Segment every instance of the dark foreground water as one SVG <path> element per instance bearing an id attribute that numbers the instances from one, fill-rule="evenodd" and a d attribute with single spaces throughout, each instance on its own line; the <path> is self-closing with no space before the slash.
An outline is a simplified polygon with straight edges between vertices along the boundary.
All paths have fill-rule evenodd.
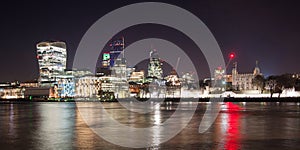
<path id="1" fill-rule="evenodd" d="M 169 141 L 158 145 L 157 142 L 163 133 L 157 132 L 156 139 L 149 139 L 154 145 L 149 149 L 228 149 L 232 150 L 239 149 L 300 149 L 300 108 L 298 103 L 226 103 L 220 104 L 221 111 L 214 123 L 205 133 L 198 133 L 199 125 L 208 103 L 199 103 L 196 111 L 190 123 L 177 135 Z M 0 149 L 100 149 L 127 149 L 116 145 L 112 144 L 104 140 L 92 131 L 83 120 L 78 111 L 75 103 L 56 103 L 37 102 L 35 103 L 0 103 Z M 104 103 L 106 110 L 116 119 L 123 124 L 134 127 L 145 127 L 159 124 L 169 118 L 173 113 L 177 107 L 177 103 L 164 103 L 159 106 L 155 113 L 151 112 L 147 114 L 139 114 L 133 115 L 128 113 L 128 111 L 117 103 Z M 195 105 L 195 102 L 188 105 Z M 185 111 L 189 111 L 187 107 Z M 88 109 L 90 109 L 90 103 Z"/>

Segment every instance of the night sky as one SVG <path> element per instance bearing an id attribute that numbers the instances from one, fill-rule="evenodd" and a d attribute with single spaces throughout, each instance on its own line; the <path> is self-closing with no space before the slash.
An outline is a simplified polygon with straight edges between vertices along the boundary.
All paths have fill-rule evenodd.
<path id="1" fill-rule="evenodd" d="M 208 27 L 214 35 L 222 51 L 226 61 L 228 61 L 227 56 L 231 51 L 235 52 L 237 56 L 235 60 L 238 62 L 238 71 L 242 73 L 245 72 L 252 72 L 255 65 L 255 61 L 259 59 L 261 71 L 267 76 L 272 74 L 295 73 L 300 73 L 299 59 L 300 55 L 300 17 L 299 4 L 295 1 L 267 1 L 255 0 L 247 1 L 235 0 L 219 1 L 215 0 L 207 1 L 192 1 L 182 0 L 180 1 L 160 1 L 179 6 L 191 12 L 200 18 Z M 97 1 L 31 1 L 2 3 L 0 11 L 1 16 L 0 33 L 1 42 L 0 47 L 1 52 L 0 59 L 1 72 L 0 77 L 0 82 L 19 80 L 20 81 L 27 81 L 32 80 L 38 77 L 38 64 L 36 58 L 36 44 L 41 41 L 58 40 L 67 42 L 68 58 L 68 68 L 72 67 L 72 60 L 75 54 L 79 42 L 84 34 L 93 23 L 107 13 L 122 6 L 142 1 L 105 1 L 99 0 Z M 140 26 L 135 27 L 125 30 L 117 36 L 122 35 L 126 38 L 126 45 L 142 38 L 157 37 L 172 41 L 185 50 L 198 65 L 198 72 L 200 77 L 207 77 L 209 74 L 207 70 L 207 64 L 202 59 L 202 55 L 188 38 L 183 35 L 165 27 L 154 25 L 145 25 L 144 27 Z"/>

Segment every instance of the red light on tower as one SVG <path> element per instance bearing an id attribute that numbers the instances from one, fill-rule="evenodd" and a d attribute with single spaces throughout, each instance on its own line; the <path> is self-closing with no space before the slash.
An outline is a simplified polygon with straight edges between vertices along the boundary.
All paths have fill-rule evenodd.
<path id="1" fill-rule="evenodd" d="M 230 53 L 229 56 L 230 59 L 232 59 L 236 56 L 235 55 L 234 53 Z"/>

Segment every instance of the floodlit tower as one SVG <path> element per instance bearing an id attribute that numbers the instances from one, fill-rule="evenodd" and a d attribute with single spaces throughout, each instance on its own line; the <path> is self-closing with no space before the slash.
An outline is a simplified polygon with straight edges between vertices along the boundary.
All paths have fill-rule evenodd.
<path id="1" fill-rule="evenodd" d="M 163 74 L 162 65 L 162 64 L 158 55 L 158 52 L 154 49 L 150 51 L 150 60 L 148 66 L 148 77 L 155 77 L 159 79 L 162 79 Z"/>
<path id="2" fill-rule="evenodd" d="M 234 62 L 234 66 L 232 70 L 232 86 L 234 90 L 237 90 L 237 78 L 238 74 L 237 67 L 237 62 Z"/>
<path id="3" fill-rule="evenodd" d="M 260 68 L 258 66 L 258 61 L 256 61 L 256 67 L 254 68 L 253 75 L 256 76 L 257 75 L 261 75 Z"/>
<path id="4" fill-rule="evenodd" d="M 39 65 L 39 72 L 40 74 L 39 81 L 41 84 L 46 83 L 52 83 L 56 81 L 56 76 L 63 74 L 63 73 L 66 68 L 66 61 L 67 57 L 66 46 L 65 42 L 41 42 L 36 45 L 37 49 L 37 57 Z"/>

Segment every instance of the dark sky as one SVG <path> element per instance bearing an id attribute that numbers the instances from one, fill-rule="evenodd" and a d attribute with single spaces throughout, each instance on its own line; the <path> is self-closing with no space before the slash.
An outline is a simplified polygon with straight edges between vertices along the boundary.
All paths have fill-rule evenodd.
<path id="1" fill-rule="evenodd" d="M 179 1 L 161 1 L 179 6 L 191 12 L 200 18 L 208 27 L 214 35 L 219 44 L 225 57 L 233 50 L 237 55 L 237 59 L 239 72 L 252 72 L 256 60 L 259 60 L 262 72 L 266 75 L 300 72 L 299 58 L 300 56 L 300 17 L 299 4 L 295 1 L 269 1 L 253 0 L 249 1 L 233 0 L 219 1 L 215 0 L 205 1 L 192 1 L 183 0 Z M 10 81 L 17 80 L 24 81 L 31 80 L 38 77 L 38 67 L 36 57 L 36 51 L 35 44 L 41 41 L 60 40 L 67 42 L 68 58 L 69 69 L 77 47 L 81 38 L 88 29 L 94 22 L 107 13 L 113 10 L 126 5 L 142 1 L 135 1 L 125 2 L 124 0 L 116 1 L 112 0 L 108 1 L 52 1 L 26 1 L 20 2 L 10 1 L 6 3 L 2 3 L 0 11 L 1 16 L 0 33 L 1 42 L 0 47 L 1 52 L 0 59 L 1 72 L 0 77 L 0 81 Z M 139 38 L 152 37 L 160 37 L 165 39 L 169 39 L 174 42 L 179 41 L 179 46 L 183 49 L 189 49 L 189 53 L 200 53 L 196 50 L 193 51 L 191 44 L 173 36 L 170 34 L 159 35 L 152 32 L 158 27 L 152 26 L 143 28 L 150 30 L 138 29 L 131 29 L 132 31 L 124 36 L 128 39 L 129 44 Z M 209 73 L 203 70 L 200 77 L 205 77 Z M 143 35 L 135 36 L 138 30 L 143 30 Z"/>

